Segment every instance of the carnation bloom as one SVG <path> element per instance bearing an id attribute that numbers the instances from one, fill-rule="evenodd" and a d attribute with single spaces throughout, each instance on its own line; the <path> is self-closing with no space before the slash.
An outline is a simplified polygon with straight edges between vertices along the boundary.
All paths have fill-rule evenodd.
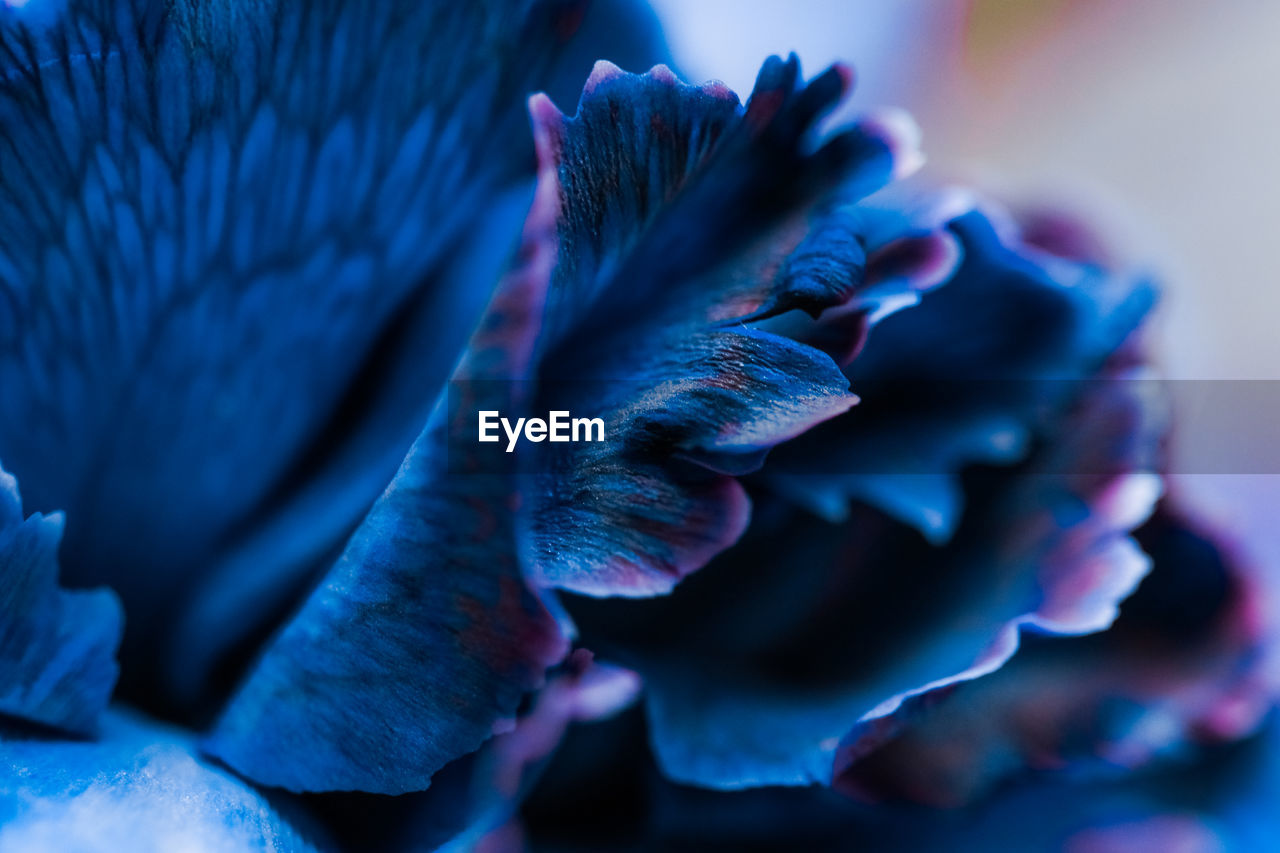
<path id="1" fill-rule="evenodd" d="M 1150 287 L 1017 233 L 1000 215 L 934 192 L 910 201 L 882 190 L 920 165 L 915 128 L 898 112 L 875 113 L 828 131 L 820 123 L 850 90 L 852 73 L 836 66 L 804 82 L 796 57 L 767 59 L 746 104 L 721 84 L 685 85 L 663 64 L 633 75 L 595 55 L 646 68 L 662 56 L 643 15 L 620 3 L 308 4 L 71 3 L 4 12 L 0 40 L 0 426 L 0 711 L 5 717 L 2 842 L 22 849 L 71 843 L 112 849 L 146 836 L 156 847 L 419 848 L 475 841 L 508 820 L 573 722 L 611 716 L 643 692 L 656 758 L 668 778 L 714 789 L 821 783 L 857 797 L 913 787 L 872 762 L 928 748 L 930 726 L 913 715 L 1006 663 L 1025 629 L 1067 636 L 1104 630 L 1150 564 L 1129 535 L 1157 500 L 1162 408 L 1127 379 L 1142 359 L 1136 333 L 1152 303 Z M 524 416 L 556 409 L 603 420 L 608 441 L 509 453 L 473 441 L 478 411 Z M 1186 721 L 1211 718 L 1212 698 L 1187 705 Z"/>
<path id="2" fill-rule="evenodd" d="M 865 349 L 847 367 L 855 392 L 868 385 L 860 405 L 777 450 L 753 481 L 757 519 L 742 541 L 661 601 L 632 604 L 571 602 L 586 644 L 635 668 L 646 680 L 654 746 L 660 765 L 678 780 L 720 787 L 840 782 L 841 775 L 914 708 L 951 685 L 992 672 L 1015 652 L 1021 629 L 1060 634 L 1089 633 L 1109 626 L 1117 605 L 1147 572 L 1147 559 L 1126 534 L 1147 516 L 1160 490 L 1156 469 L 1163 410 L 1147 385 L 1108 377 L 1128 370 L 1126 348 L 1152 301 L 1146 284 L 1117 280 L 1104 271 L 1014 245 L 981 213 L 967 213 L 952 224 L 964 259 L 950 281 L 871 331 Z"/>

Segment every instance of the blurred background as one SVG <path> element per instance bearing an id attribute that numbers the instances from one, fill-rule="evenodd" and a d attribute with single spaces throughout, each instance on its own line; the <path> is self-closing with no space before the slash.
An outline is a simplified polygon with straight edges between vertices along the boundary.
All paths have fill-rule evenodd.
<path id="1" fill-rule="evenodd" d="M 795 50 L 811 75 L 837 59 L 852 62 L 859 78 L 853 109 L 892 104 L 908 108 L 923 128 L 929 180 L 971 184 L 1014 204 L 1033 201 L 1088 212 L 1119 260 L 1158 273 L 1167 290 L 1159 322 L 1158 356 L 1165 374 L 1175 379 L 1280 379 L 1280 300 L 1274 270 L 1280 207 L 1280 93 L 1280 3 L 1267 0 L 698 0 L 655 0 L 677 63 L 689 78 L 718 77 L 744 96 L 764 55 Z"/>

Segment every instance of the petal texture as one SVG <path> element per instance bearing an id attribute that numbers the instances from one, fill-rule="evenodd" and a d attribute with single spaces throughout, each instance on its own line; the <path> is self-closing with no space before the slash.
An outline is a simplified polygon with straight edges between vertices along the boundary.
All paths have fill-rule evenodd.
<path id="1" fill-rule="evenodd" d="M 632 606 L 567 601 L 587 643 L 645 676 L 653 743 L 661 767 L 679 782 L 725 788 L 830 783 L 909 716 L 951 686 L 994 672 L 1014 654 L 1022 630 L 1077 635 L 1105 629 L 1148 568 L 1148 560 L 1128 536 L 1160 495 L 1159 450 L 1166 425 L 1164 407 L 1130 365 L 1135 357 L 1124 342 L 1141 312 L 1115 322 L 1121 331 L 1105 334 L 1063 319 L 1071 333 L 1026 345 L 1044 346 L 1042 361 L 1079 370 L 1074 342 L 1094 334 L 1110 343 L 1094 347 L 1089 381 L 1051 381 L 1044 397 L 1040 381 L 1021 382 L 1019 371 L 1042 377 L 1041 363 L 974 355 L 972 371 L 1006 369 L 1013 378 L 991 385 L 957 380 L 958 396 L 923 400 L 925 407 L 966 406 L 965 391 L 992 388 L 995 409 L 1013 412 L 1033 428 L 1023 462 L 946 473 L 962 491 L 961 514 L 946 541 L 934 541 L 876 503 L 851 502 L 835 523 L 790 508 L 791 492 L 773 493 L 769 459 L 758 482 L 755 519 L 741 542 L 661 601 Z M 938 362 L 931 348 L 911 349 L 906 332 L 898 343 L 905 359 L 957 367 L 969 346 L 944 335 L 942 315 L 916 322 L 940 324 L 932 333 L 958 353 Z M 814 454 L 838 465 L 845 442 L 860 436 L 821 427 L 802 436 Z M 975 287 L 987 275 L 948 283 L 871 331 L 871 339 L 898 319 L 905 321 L 951 287 Z M 1060 285 L 1025 280 L 1033 296 L 1061 306 Z M 895 434 L 888 430 L 878 435 L 904 452 L 931 433 Z M 966 335 L 962 299 L 949 312 L 955 335 Z M 882 370 L 895 369 L 890 352 L 879 353 Z M 983 336 L 974 346 L 999 348 L 1003 343 Z M 989 307 L 980 301 L 973 308 L 980 318 Z"/>
<path id="2" fill-rule="evenodd" d="M 204 748 L 256 782 L 297 791 L 361 791 L 390 795 L 425 790 L 435 772 L 486 742 L 500 720 L 512 718 L 525 693 L 541 685 L 545 671 L 568 651 L 559 626 L 524 581 L 516 547 L 514 459 L 506 455 L 508 471 L 479 468 L 477 443 L 450 448 L 448 432 L 475 407 L 514 410 L 523 402 L 515 397 L 529 371 L 551 259 L 556 198 L 541 192 L 527 221 L 519 263 L 502 281 L 456 373 L 458 382 L 478 396 L 446 395 L 391 483 L 316 591 L 270 644 L 224 712 Z"/>
<path id="3" fill-rule="evenodd" d="M 290 808 L 274 805 L 266 796 L 223 769 L 208 764 L 196 755 L 190 735 L 120 711 L 107 712 L 99 741 L 90 743 L 54 742 L 38 739 L 5 739 L 0 745 L 0 849 L 31 851 L 74 850 L 95 853 L 124 850 L 151 851 L 195 850 L 231 853 L 246 850 L 270 850 L 288 853 L 332 849 L 324 835 Z"/>
<path id="4" fill-rule="evenodd" d="M 947 540 L 964 512 L 960 470 L 975 463 L 1008 464 L 1025 458 L 1038 431 L 1087 389 L 1107 361 L 1135 332 L 1155 302 L 1150 283 L 1116 274 L 1102 267 L 1050 254 L 1024 241 L 1015 225 L 999 210 L 954 212 L 965 200 L 941 196 L 929 216 L 952 217 L 951 229 L 963 258 L 948 284 L 924 293 L 917 308 L 896 313 L 878 325 L 846 372 L 863 405 L 776 452 L 765 475 L 772 487 L 834 521 L 845 515 L 851 497 L 873 503 L 916 527 L 935 542 Z"/>
<path id="5" fill-rule="evenodd" d="M 733 476 L 757 468 L 770 448 L 849 408 L 855 401 L 835 362 L 821 349 L 770 331 L 761 321 L 788 311 L 865 306 L 868 221 L 855 209 L 857 199 L 888 182 L 913 155 L 912 136 L 899 125 L 873 116 L 824 138 L 814 128 L 848 91 L 850 75 L 837 66 L 802 84 L 796 58 L 768 60 L 745 107 L 722 85 L 685 86 L 663 65 L 638 76 L 598 63 L 571 118 L 544 99 L 533 100 L 534 123 L 557 170 L 547 174 L 561 203 L 557 223 L 558 247 L 538 355 L 536 409 L 602 419 L 607 440 L 540 454 L 522 467 L 532 481 L 528 520 L 534 576 L 540 583 L 592 595 L 644 596 L 662 593 L 740 537 L 748 516 L 747 499 Z"/>
<path id="6" fill-rule="evenodd" d="M 1154 561 L 1152 573 L 1122 606 L 1120 617 L 1108 632 L 1089 638 L 1034 638 L 1000 671 L 962 686 L 903 720 L 900 733 L 844 773 L 839 784 L 864 796 L 910 799 L 955 807 L 989 794 L 998 783 L 1021 772 L 1096 774 L 1110 768 L 1133 768 L 1187 751 L 1189 746 L 1236 739 L 1252 732 L 1268 707 L 1263 655 L 1265 638 L 1254 580 L 1238 557 L 1206 535 L 1168 504 L 1135 535 Z"/>
<path id="7" fill-rule="evenodd" d="M 134 700 L 175 715 L 204 699 L 213 670 L 243 666 L 243 654 L 311 585 L 392 477 L 430 412 L 518 240 L 533 174 L 523 101 L 532 88 L 577 89 L 599 50 L 652 41 L 644 20 L 625 4 L 494 0 L 462 4 L 402 2 L 226 3 L 71 0 L 0 17 L 0 458 L 22 481 L 32 507 L 69 513 L 62 561 L 69 582 L 112 585 L 129 609 L 122 689 Z M 655 61 L 653 48 L 621 48 L 621 55 Z"/>

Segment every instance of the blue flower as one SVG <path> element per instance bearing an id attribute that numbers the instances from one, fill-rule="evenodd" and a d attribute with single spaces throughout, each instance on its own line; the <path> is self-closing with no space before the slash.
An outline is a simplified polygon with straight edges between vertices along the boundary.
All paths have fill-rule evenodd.
<path id="1" fill-rule="evenodd" d="M 357 672 L 333 694 L 340 713 L 371 714 L 357 729 L 383 735 L 382 756 L 356 750 L 296 788 L 422 791 L 435 772 L 511 726 L 522 699 L 566 653 L 560 629 L 524 582 L 509 535 L 469 545 L 451 535 L 466 518 L 504 528 L 502 486 L 466 480 L 413 495 L 412 485 L 433 473 L 413 445 L 492 294 L 524 220 L 535 175 L 525 98 L 534 89 L 576 95 L 599 49 L 644 66 L 663 57 L 646 14 L 623 3 L 443 4 L 233 3 L 214 11 L 197 4 L 72 2 L 0 11 L 0 133 L 6 153 L 0 166 L 0 460 L 21 481 L 28 506 L 64 515 L 24 520 L 13 477 L 4 474 L 0 520 L 0 568 L 4 573 L 3 712 L 44 734 L 93 735 L 112 690 L 124 612 L 115 703 L 176 721 L 188 730 L 172 753 L 206 765 L 195 736 L 221 716 L 210 750 L 244 749 L 234 732 L 240 713 L 221 709 L 268 637 L 284 624 L 307 624 L 308 612 L 286 619 L 314 587 L 319 598 L 349 566 L 386 558 L 366 587 L 343 589 L 337 606 L 363 607 L 373 621 L 355 660 L 339 631 L 324 658 L 332 674 L 354 663 Z M 94 792 L 145 751 L 142 737 L 106 724 L 99 741 L 35 761 L 42 739 L 14 752 L 2 793 L 15 826 L 41 801 L 66 799 L 76 808 L 112 808 Z M 164 792 L 194 803 L 207 792 L 211 820 L 235 777 L 204 769 Z M 411 691 L 385 670 L 366 674 L 376 699 L 351 688 L 382 651 L 379 663 L 433 682 Z M 506 765 L 494 759 L 444 786 L 446 794 Z M 399 713 L 420 725 L 421 739 L 374 722 Z M 471 813 L 459 812 L 437 828 L 443 837 L 466 828 Z M 518 724 L 492 752 L 505 756 L 528 727 Z M 449 565 L 423 566 L 422 554 L 443 554 Z M 397 638 L 398 619 L 425 633 Z M 51 785 L 51 765 L 77 785 Z M 407 453 L 403 475 L 374 508 Z M 323 742 L 351 748 L 332 728 Z M 347 553 L 317 587 L 351 535 Z"/>
<path id="2" fill-rule="evenodd" d="M 570 734 L 525 812 L 528 838 L 539 849 L 702 849 L 708 847 L 769 849 L 966 850 L 1146 849 L 1249 850 L 1264 847 L 1277 830 L 1272 810 L 1263 805 L 1275 796 L 1276 740 L 1274 721 L 1259 723 L 1271 701 L 1261 663 L 1266 653 L 1265 623 L 1259 619 L 1255 571 L 1231 546 L 1206 533 L 1168 498 L 1135 537 L 1152 558 L 1151 574 L 1128 600 L 1110 630 L 1087 636 L 1024 635 L 1022 649 L 999 670 L 936 693 L 877 736 L 831 787 L 772 787 L 726 791 L 680 784 L 661 771 L 643 745 L 645 722 L 640 712 Z M 589 821 L 574 819 L 585 810 L 596 816 Z"/>
<path id="3" fill-rule="evenodd" d="M 865 348 L 846 367 L 855 392 L 867 387 L 859 405 L 778 449 L 752 482 L 757 515 L 743 540 L 659 603 L 568 602 L 586 644 L 623 662 L 645 677 L 653 745 L 661 768 L 678 781 L 728 789 L 769 785 L 840 784 L 850 767 L 909 716 L 958 684 L 993 672 L 1015 653 L 1022 630 L 1078 635 L 1108 628 L 1121 601 L 1147 572 L 1149 560 L 1126 534 L 1147 516 L 1160 492 L 1157 451 L 1163 431 L 1162 409 L 1143 382 L 1128 381 L 1127 343 L 1151 304 L 1150 288 L 1058 257 L 1039 257 L 980 213 L 965 213 L 950 226 L 964 256 L 952 280 L 870 331 Z"/>
<path id="4" fill-rule="evenodd" d="M 827 131 L 823 122 L 853 86 L 841 65 L 804 81 L 796 57 L 767 59 L 746 104 L 721 84 L 685 85 L 669 70 L 647 14 L 620 0 L 386 4 L 71 0 L 0 12 L 0 454 L 0 753 L 0 840 L 19 847 L 207 844 L 232 849 L 430 848 L 502 842 L 572 723 L 615 716 L 642 692 L 655 758 L 667 778 L 713 789 L 820 783 L 855 795 L 911 787 L 893 771 L 940 739 L 965 738 L 999 751 L 1027 736 L 1015 725 L 986 740 L 966 732 L 962 684 L 1013 716 L 1029 699 L 999 687 L 1024 630 L 1067 637 L 1106 629 L 1165 541 L 1159 525 L 1132 538 L 1158 496 L 1163 408 L 1132 381 L 1153 289 L 947 193 L 890 188 L 921 163 L 911 121 L 887 110 Z M 479 411 L 599 418 L 608 440 L 505 451 L 474 441 Z M 1244 670 L 1182 716 L 1193 729 L 1253 672 Z M 1097 655 L 1123 676 L 1124 631 Z"/>
<path id="5" fill-rule="evenodd" d="M 597 64 L 575 118 L 565 119 L 544 95 L 532 99 L 537 185 L 514 260 L 504 263 L 530 195 L 523 96 L 576 65 L 572 34 L 593 28 L 576 5 L 358 8 L 337 2 L 306 6 L 73 5 L 5 15 L 3 114 L 6 160 L 2 252 L 5 348 L 0 452 L 37 508 L 66 508 L 61 581 L 110 586 L 124 606 L 118 701 L 208 732 L 202 749 L 258 784 L 298 791 L 424 792 L 438 773 L 465 759 L 462 788 L 501 775 L 487 755 L 521 734 L 522 702 L 566 656 L 568 636 L 547 586 L 658 593 L 736 539 L 746 519 L 742 487 L 713 460 L 737 455 L 748 468 L 761 452 L 853 404 L 845 377 L 823 352 L 748 324 L 788 310 L 851 304 L 863 289 L 861 222 L 846 206 L 893 177 L 910 145 L 895 122 L 870 118 L 810 149 L 814 124 L 848 89 L 849 74 L 837 68 L 802 86 L 796 60 L 767 62 L 748 108 L 722 86 L 686 87 L 661 66 L 642 77 Z M 32 588 L 14 603 L 13 716 L 74 731 L 88 730 L 108 697 L 121 612 L 111 594 L 60 593 L 54 586 L 57 521 L 24 520 L 9 487 L 5 570 Z M 476 399 L 498 408 L 526 406 L 520 382 L 545 381 L 586 357 L 574 380 L 625 379 L 598 407 L 626 412 L 624 442 L 554 470 L 470 471 L 474 459 L 449 457 L 448 433 Z M 558 502 L 546 478 L 632 500 L 587 502 L 604 535 L 564 541 L 562 529 L 582 507 Z M 604 6 L 593 26 L 614 29 L 627 10 Z M 462 400 L 445 392 L 449 376 L 482 396 Z"/>

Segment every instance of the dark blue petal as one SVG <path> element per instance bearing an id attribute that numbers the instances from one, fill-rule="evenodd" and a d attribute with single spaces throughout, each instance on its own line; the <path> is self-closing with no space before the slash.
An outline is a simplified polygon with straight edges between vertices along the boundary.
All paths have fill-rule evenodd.
<path id="1" fill-rule="evenodd" d="M 450 448 L 449 433 L 474 407 L 516 411 L 530 367 L 554 248 L 554 198 L 540 191 L 527 221 L 518 263 L 501 282 L 454 377 L 474 395 L 449 394 L 442 400 L 397 475 L 351 539 L 342 556 L 286 627 L 274 638 L 220 718 L 204 747 L 255 782 L 297 791 L 360 791 L 390 795 L 426 790 L 434 773 L 488 741 L 501 721 L 512 718 L 526 693 L 542 685 L 545 671 L 567 651 L 558 623 L 525 584 L 516 543 L 514 457 L 502 454 L 507 470 L 484 470 L 476 442 Z"/>
<path id="2" fill-rule="evenodd" d="M 587 211 L 575 206 L 572 180 L 618 158 L 579 162 L 565 156 L 583 126 L 586 139 L 609 145 L 582 115 L 567 123 L 544 96 L 531 101 L 539 163 L 538 185 L 518 263 L 484 317 L 451 393 L 331 574 L 259 662 L 209 740 L 209 750 L 259 782 L 301 790 L 359 790 L 390 794 L 424 789 L 435 771 L 481 744 L 562 651 L 556 627 L 521 582 L 512 521 L 514 457 L 502 453 L 498 470 L 486 470 L 475 441 L 447 442 L 477 409 L 520 410 L 528 377 L 543 391 L 562 379 L 621 378 L 622 394 L 604 398 L 640 436 L 627 450 L 656 449 L 649 458 L 618 454 L 585 460 L 586 489 L 604 494 L 597 516 L 624 525 L 600 539 L 568 541 L 570 524 L 559 528 L 556 556 L 583 587 L 606 590 L 618 582 L 663 587 L 719 550 L 741 530 L 745 506 L 737 483 L 711 469 L 727 456 L 751 456 L 849 405 L 843 376 L 826 356 L 774 334 L 720 330 L 718 323 L 771 304 L 775 268 L 765 265 L 762 284 L 728 276 L 721 294 L 666 278 L 642 279 L 650 292 L 639 312 L 620 311 L 624 302 L 644 295 L 628 275 L 570 278 L 575 265 L 598 257 L 566 236 Z M 883 130 L 851 132 L 809 157 L 781 148 L 780 162 L 800 186 L 781 187 L 766 166 L 761 139 L 793 146 L 845 85 L 840 73 L 825 74 L 806 89 L 796 89 L 795 62 L 769 64 L 726 154 L 728 164 L 745 157 L 769 192 L 731 172 L 733 188 L 759 209 L 742 223 L 746 239 L 778 226 L 795 204 L 819 194 L 819 179 L 861 168 L 890 170 L 894 159 Z M 703 115 L 707 103 L 728 105 L 725 115 L 738 121 L 737 101 L 718 90 L 683 89 L 662 69 L 638 79 L 601 65 L 588 83 L 582 113 L 602 91 L 622 98 L 635 87 L 683 109 L 692 96 L 688 121 Z M 608 362 L 566 348 L 594 330 L 611 343 Z M 638 125 L 671 147 L 671 137 L 641 109 Z M 704 275 L 720 261 L 691 257 L 690 276 Z M 717 184 L 683 199 L 698 211 Z M 677 479 L 671 469 L 701 467 L 701 477 Z M 684 385 L 668 378 L 684 369 L 693 374 Z M 660 243 L 677 235 L 659 222 Z M 783 274 L 781 293 L 800 278 Z M 842 283 L 837 299 L 849 299 L 852 289 Z M 622 131 L 622 142 L 648 139 Z M 690 315 L 672 330 L 665 321 Z M 802 227 L 780 257 L 804 236 Z M 572 291 L 582 306 L 562 301 Z M 590 365 L 567 375 L 568 365 Z"/>
<path id="3" fill-rule="evenodd" d="M 19 851 L 68 850 L 106 853 L 123 850 L 239 850 L 308 851 L 332 849 L 328 839 L 294 811 L 273 804 L 267 797 L 225 770 L 206 763 L 195 753 L 192 735 L 115 710 L 105 716 L 100 739 L 94 743 L 54 742 L 41 739 L 6 739 L 0 745 L 0 849 Z"/>
<path id="4" fill-rule="evenodd" d="M 281 511 L 255 519 L 191 590 L 182 619 L 176 620 L 163 659 L 166 683 L 182 697 L 197 697 L 209 689 L 208 678 L 229 648 L 253 639 L 265 624 L 280 617 L 290 595 L 298 595 L 298 579 L 312 576 L 316 566 L 331 558 L 337 531 L 345 534 L 388 480 L 403 457 L 404 445 L 387 439 L 404 407 L 383 403 L 423 393 L 422 378 L 421 342 L 439 340 L 436 328 L 451 309 L 425 304 L 399 321 L 402 341 L 392 344 L 392 358 L 377 359 L 360 382 L 362 388 L 387 389 L 377 400 L 365 400 L 358 394 L 350 402 L 353 408 L 373 403 L 360 429 L 314 473 L 307 487 Z M 528 210 L 528 193 L 523 187 L 494 200 L 481 221 L 472 222 L 472 230 L 440 275 L 440 290 L 463 292 L 499 275 L 502 255 L 493 248 L 505 244 Z"/>
<path id="5" fill-rule="evenodd" d="M 660 779 L 645 757 L 628 748 L 637 732 L 618 732 L 627 738 L 603 739 L 590 729 L 576 733 L 565 755 L 551 769 L 543 784 L 545 792 L 525 813 L 526 836 L 533 849 L 789 850 L 930 851 L 1119 851 L 1140 850 L 1249 851 L 1269 849 L 1280 830 L 1274 803 L 1280 792 L 1280 736 L 1273 721 L 1258 738 L 1229 747 L 1203 751 L 1135 773 L 1121 771 L 1083 779 L 1060 775 L 1004 788 L 979 806 L 952 810 L 853 803 L 828 790 L 768 788 L 742 792 L 720 792 L 683 787 Z"/>
<path id="6" fill-rule="evenodd" d="M 818 143 L 814 126 L 840 99 L 851 84 L 846 70 L 834 68 L 801 86 L 795 58 L 767 62 L 746 108 L 723 85 L 684 86 L 662 65 L 639 77 L 600 62 L 588 82 L 575 115 L 567 119 L 545 98 L 532 101 L 535 123 L 555 172 L 558 247 L 539 352 L 537 409 L 605 419 L 606 443 L 572 447 L 524 466 L 534 477 L 530 527 L 535 555 L 534 575 L 543 583 L 593 595 L 662 593 L 736 539 L 746 521 L 746 500 L 730 476 L 755 469 L 770 448 L 847 409 L 854 401 L 836 364 L 819 349 L 749 325 L 797 308 L 815 314 L 834 306 L 870 306 L 864 299 L 868 222 L 851 202 L 887 181 L 910 154 L 910 135 L 894 122 L 871 118 Z"/>
<path id="7" fill-rule="evenodd" d="M 481 749 L 449 765 L 434 776 L 430 790 L 396 797 L 341 794 L 310 795 L 306 800 L 348 848 L 364 850 L 486 850 L 492 833 L 502 833 L 540 777 L 573 722 L 597 723 L 613 716 L 634 701 L 640 685 L 634 673 L 593 662 L 590 653 L 580 649 L 567 658 L 563 667 L 554 673 L 524 711 Z"/>
<path id="8" fill-rule="evenodd" d="M 749 505 L 740 484 L 719 472 L 737 473 L 758 466 L 763 451 L 854 404 L 839 369 L 820 352 L 765 333 L 723 330 L 710 333 L 665 336 L 623 369 L 631 371 L 609 383 L 550 385 L 547 408 L 604 420 L 606 442 L 573 444 L 534 480 L 531 526 L 535 575 L 542 583 L 592 595 L 662 593 L 736 540 L 747 523 Z"/>
<path id="9" fill-rule="evenodd" d="M 952 226 L 963 250 L 963 262 L 946 286 L 925 292 L 918 307 L 897 313 L 877 325 L 847 372 L 862 405 L 774 453 L 765 476 L 777 490 L 831 519 L 844 517 L 851 498 L 869 501 L 914 525 L 934 541 L 945 541 L 959 521 L 963 507 L 957 474 L 966 464 L 1015 462 L 1027 453 L 1038 430 L 1076 396 L 1141 323 L 1155 300 L 1152 286 L 1077 261 L 1050 256 L 997 229 L 998 222 L 978 211 L 959 216 Z"/>
<path id="10" fill-rule="evenodd" d="M 962 253 L 958 240 L 946 227 L 962 200 L 952 193 L 928 193 L 923 199 L 889 188 L 855 205 L 842 206 L 832 211 L 828 219 L 816 227 L 788 261 L 787 271 L 792 277 L 828 279 L 856 264 L 861 284 L 857 299 L 808 316 L 794 312 L 769 320 L 764 327 L 823 350 L 845 368 L 861 351 L 871 326 L 896 312 L 919 303 L 922 294 L 953 278 Z M 850 234 L 856 235 L 857 254 L 847 240 Z M 901 122 L 889 122 L 890 128 Z"/>
<path id="11" fill-rule="evenodd" d="M 855 824 L 844 816 L 843 831 L 856 832 L 870 850 L 930 849 L 942 846 L 949 850 L 980 852 L 993 849 L 1111 851 L 1134 850 L 1252 851 L 1269 849 L 1280 829 L 1273 804 L 1280 793 L 1280 736 L 1273 719 L 1258 737 L 1234 746 L 1199 750 L 1135 773 L 1123 770 L 1080 778 L 1061 776 L 1033 780 L 1000 792 L 979 807 L 952 811 L 896 810 Z"/>
<path id="12" fill-rule="evenodd" d="M 516 562 L 508 488 L 495 474 L 447 475 L 443 433 L 433 422 L 322 585 L 268 648 L 224 713 L 205 748 L 256 782 L 298 790 L 355 790 L 394 794 L 426 789 L 432 775 L 450 761 L 479 747 L 492 733 L 498 719 L 512 716 L 524 693 L 540 685 L 544 669 L 564 653 L 556 625 L 524 583 Z"/>
<path id="13" fill-rule="evenodd" d="M 114 655 L 120 640 L 123 616 L 118 599 L 109 590 L 67 591 L 59 589 L 57 552 L 63 529 L 62 515 L 43 516 L 37 513 L 24 520 L 16 480 L 0 468 L 0 714 L 79 734 L 92 734 L 109 699 L 118 674 Z"/>
<path id="14" fill-rule="evenodd" d="M 1146 560 L 1124 534 L 1144 516 L 1158 492 L 1158 478 L 1146 472 L 1154 424 L 1160 422 L 1133 386 L 1115 382 L 1101 385 L 1023 469 L 970 480 L 966 518 L 945 548 L 932 545 L 912 529 L 863 504 L 837 526 L 761 498 L 756 518 L 742 542 L 683 583 L 668 599 L 640 604 L 568 601 L 585 643 L 635 669 L 646 679 L 654 748 L 663 770 L 679 781 L 722 788 L 828 783 L 920 697 L 991 672 L 1013 655 L 1023 626 L 1055 633 L 1084 633 L 1103 629 L 1115 618 L 1116 606 L 1146 571 Z"/>
<path id="15" fill-rule="evenodd" d="M 373 9 L 352 1 L 220 3 L 69 0 L 0 16 L 0 456 L 21 479 L 33 508 L 69 512 L 63 559 L 67 578 L 76 584 L 112 583 L 129 609 L 123 689 L 135 700 L 159 706 L 151 687 L 178 685 L 184 704 L 198 697 L 214 667 L 244 664 L 227 656 L 257 639 L 305 590 L 389 481 L 427 416 L 517 239 L 533 172 L 523 99 L 536 87 L 576 91 L 599 51 L 615 48 L 632 61 L 661 59 L 647 14 L 617 0 L 590 10 L 575 2 L 384 3 Z"/>
<path id="16" fill-rule="evenodd" d="M 666 593 L 681 579 L 737 540 L 746 526 L 751 508 L 743 488 L 731 477 L 694 469 L 683 476 L 654 465 L 619 462 L 605 458 L 569 475 L 559 474 L 538 503 L 532 529 L 536 551 L 536 575 L 541 581 L 592 595 L 624 594 L 638 596 Z"/>
<path id="17" fill-rule="evenodd" d="M 1030 637 L 1014 658 L 997 672 L 958 687 L 902 717 L 886 742 L 850 765 L 839 777 L 839 786 L 858 795 L 880 799 L 904 798 L 936 805 L 959 806 L 988 794 L 1003 780 L 1030 772 L 1081 775 L 1117 768 L 1127 769 L 1186 753 L 1193 745 L 1240 738 L 1252 731 L 1269 705 L 1265 683 L 1262 622 L 1258 617 L 1255 583 L 1228 551 L 1195 529 L 1180 513 L 1166 505 L 1134 535 L 1153 561 L 1151 574 L 1121 607 L 1119 618 L 1107 632 L 1088 637 Z"/>
<path id="18" fill-rule="evenodd" d="M 562 194 L 561 251 L 549 302 L 549 335 L 542 345 L 551 369 L 558 353 L 623 348 L 653 329 L 728 321 L 800 307 L 813 311 L 848 301 L 858 288 L 865 255 L 850 217 L 829 211 L 825 204 L 854 200 L 889 181 L 907 143 L 898 127 L 874 119 L 859 123 L 813 147 L 814 124 L 842 98 L 851 82 L 846 70 L 835 67 L 801 87 L 797 60 L 766 62 L 745 111 L 723 85 L 685 86 L 661 65 L 645 76 L 629 75 L 604 62 L 596 67 L 573 117 L 564 120 L 550 107 L 544 120 L 554 138 Z M 819 276 L 812 269 L 815 242 L 831 252 L 834 268 Z"/>

